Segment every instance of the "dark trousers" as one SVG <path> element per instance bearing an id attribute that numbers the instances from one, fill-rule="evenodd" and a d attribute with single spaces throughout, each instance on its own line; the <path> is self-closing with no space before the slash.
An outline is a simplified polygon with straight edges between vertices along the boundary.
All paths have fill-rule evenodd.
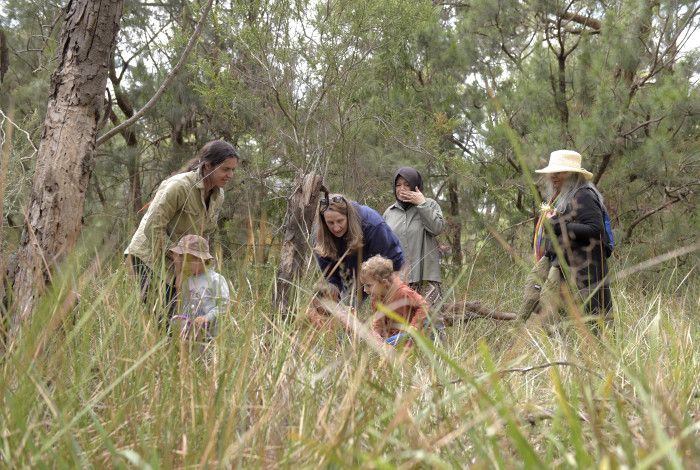
<path id="1" fill-rule="evenodd" d="M 175 300 L 177 292 L 174 283 L 169 283 L 154 273 L 152 269 L 148 266 L 139 258 L 129 255 L 128 257 L 135 273 L 139 279 L 140 289 L 142 301 L 153 311 L 160 326 L 165 328 L 170 319 L 174 315 L 176 303 Z"/>
<path id="2" fill-rule="evenodd" d="M 537 324 L 553 323 L 559 317 L 560 309 L 563 304 L 564 289 L 569 290 L 564 280 L 562 272 L 558 266 L 553 266 L 548 257 L 543 257 L 535 265 L 526 278 L 524 292 L 524 299 L 518 316 L 532 325 Z M 606 324 L 610 324 L 612 320 L 610 313 L 612 306 L 612 298 L 609 286 L 605 283 L 591 295 L 593 288 L 578 288 L 577 299 L 583 302 L 584 314 L 600 316 Z"/>

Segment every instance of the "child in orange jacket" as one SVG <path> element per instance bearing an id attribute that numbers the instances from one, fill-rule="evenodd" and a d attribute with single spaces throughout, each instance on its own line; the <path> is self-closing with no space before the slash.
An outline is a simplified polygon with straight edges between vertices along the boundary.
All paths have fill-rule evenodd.
<path id="1" fill-rule="evenodd" d="M 392 261 L 379 255 L 377 255 L 362 263 L 360 277 L 365 292 L 370 296 L 372 309 L 377 311 L 377 304 L 381 303 L 401 317 L 405 319 L 408 324 L 420 330 L 423 326 L 424 322 L 427 317 L 427 303 L 423 297 L 407 285 L 393 269 Z M 383 342 L 395 345 L 403 331 L 399 323 L 389 318 L 382 313 L 377 312 L 373 323 L 373 334 Z"/>

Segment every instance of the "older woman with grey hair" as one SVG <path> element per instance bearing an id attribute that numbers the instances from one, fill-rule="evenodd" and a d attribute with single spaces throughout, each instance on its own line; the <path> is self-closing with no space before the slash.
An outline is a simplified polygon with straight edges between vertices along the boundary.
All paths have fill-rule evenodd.
<path id="1" fill-rule="evenodd" d="M 600 315 L 607 320 L 612 306 L 611 293 L 607 276 L 608 271 L 607 258 L 611 250 L 605 227 L 603 197 L 591 181 L 593 174 L 581 167 L 581 154 L 570 150 L 558 150 L 551 153 L 548 166 L 535 172 L 547 176 L 547 202 L 541 207 L 541 214 L 536 226 L 533 248 L 536 262 L 526 281 L 525 300 L 521 309 L 521 317 L 539 322 L 551 321 L 560 308 L 562 291 L 566 286 L 564 275 L 568 272 L 571 282 L 576 288 L 587 314 Z M 539 314 L 530 318 L 533 311 Z"/>

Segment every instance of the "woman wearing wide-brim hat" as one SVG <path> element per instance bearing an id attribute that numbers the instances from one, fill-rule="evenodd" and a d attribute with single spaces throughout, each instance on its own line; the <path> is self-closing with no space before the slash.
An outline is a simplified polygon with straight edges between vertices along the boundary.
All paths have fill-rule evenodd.
<path id="1" fill-rule="evenodd" d="M 593 174 L 581 166 L 581 154 L 571 150 L 557 150 L 550 154 L 549 165 L 535 172 L 546 176 L 546 202 L 542 205 L 534 236 L 533 247 L 536 265 L 528 276 L 525 289 L 525 300 L 521 309 L 521 317 L 532 322 L 547 322 L 556 318 L 561 304 L 562 291 L 568 284 L 576 286 L 579 299 L 584 305 L 586 315 L 598 315 L 607 321 L 612 307 L 611 294 L 607 278 L 609 249 L 604 223 L 604 205 L 602 195 L 590 181 Z M 565 281 L 568 274 L 570 282 Z M 551 231 L 545 226 L 550 225 Z"/>

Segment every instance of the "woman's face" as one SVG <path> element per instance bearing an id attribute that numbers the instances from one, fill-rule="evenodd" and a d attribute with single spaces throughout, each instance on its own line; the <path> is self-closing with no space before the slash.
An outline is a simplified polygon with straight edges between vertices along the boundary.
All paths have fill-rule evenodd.
<path id="1" fill-rule="evenodd" d="M 560 191 L 564 183 L 570 176 L 570 172 L 562 172 L 558 173 L 551 173 L 549 176 L 550 181 L 552 184 L 556 192 Z"/>
<path id="2" fill-rule="evenodd" d="M 409 183 L 404 177 L 400 176 L 396 179 L 395 187 L 395 191 L 396 197 L 400 200 L 404 199 L 403 195 L 405 192 L 409 192 L 413 190 L 413 188 L 410 188 Z"/>
<path id="3" fill-rule="evenodd" d="M 208 163 L 204 169 L 204 173 L 209 182 L 212 187 L 218 187 L 223 188 L 233 177 L 234 171 L 238 165 L 238 159 L 233 157 L 227 159 L 212 170 L 210 169 Z"/>
<path id="4" fill-rule="evenodd" d="M 326 224 L 331 233 L 336 237 L 339 238 L 343 237 L 346 233 L 348 228 L 347 216 L 335 211 L 328 209 L 323 213 L 323 217 Z"/>

